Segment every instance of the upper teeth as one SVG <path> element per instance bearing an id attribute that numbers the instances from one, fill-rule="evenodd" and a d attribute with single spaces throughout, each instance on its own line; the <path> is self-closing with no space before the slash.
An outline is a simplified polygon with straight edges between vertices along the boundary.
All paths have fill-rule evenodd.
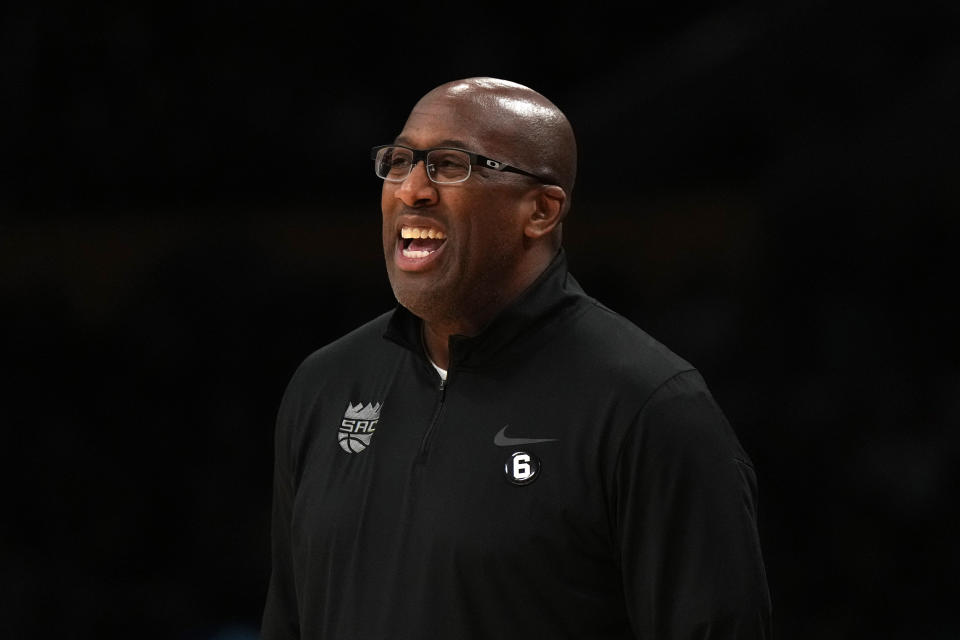
<path id="1" fill-rule="evenodd" d="M 431 228 L 411 227 L 405 226 L 401 228 L 401 237 L 405 239 L 418 239 L 422 238 L 439 239 L 445 239 L 445 234 L 441 231 Z"/>

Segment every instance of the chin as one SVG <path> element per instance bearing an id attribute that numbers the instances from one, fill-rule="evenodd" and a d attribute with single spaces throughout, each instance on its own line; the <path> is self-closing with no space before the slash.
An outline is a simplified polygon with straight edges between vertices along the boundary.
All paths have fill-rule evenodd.
<path id="1" fill-rule="evenodd" d="M 401 273 L 395 275 L 391 273 L 390 282 L 394 296 L 399 303 L 418 316 L 423 317 L 431 305 L 431 297 L 428 293 L 427 289 L 408 282 L 404 282 L 406 274 Z M 437 301 L 433 300 L 434 305 Z"/>
<path id="2" fill-rule="evenodd" d="M 462 317 L 462 306 L 451 302 L 448 296 L 444 296 L 436 287 L 425 287 L 390 280 L 394 295 L 398 302 L 415 315 L 427 322 L 434 323 L 447 323 Z"/>

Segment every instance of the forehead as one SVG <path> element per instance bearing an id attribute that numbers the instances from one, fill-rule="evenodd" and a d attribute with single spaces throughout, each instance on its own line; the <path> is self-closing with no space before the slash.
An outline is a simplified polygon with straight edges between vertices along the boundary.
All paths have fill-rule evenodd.
<path id="1" fill-rule="evenodd" d="M 467 99 L 454 95 L 428 94 L 415 105 L 396 141 L 420 148 L 436 146 L 457 146 L 488 155 L 509 151 L 512 131 L 515 127 L 509 120 L 498 116 L 499 108 L 489 100 Z"/>

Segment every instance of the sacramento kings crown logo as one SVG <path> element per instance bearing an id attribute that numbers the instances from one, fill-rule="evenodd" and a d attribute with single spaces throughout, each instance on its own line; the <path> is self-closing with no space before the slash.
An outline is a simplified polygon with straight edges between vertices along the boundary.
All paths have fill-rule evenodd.
<path id="1" fill-rule="evenodd" d="M 348 453 L 358 453 L 363 451 L 370 443 L 375 432 L 376 426 L 379 420 L 382 403 L 373 404 L 369 403 L 365 406 L 361 403 L 354 405 L 349 402 L 338 432 L 338 442 L 342 449 Z"/>

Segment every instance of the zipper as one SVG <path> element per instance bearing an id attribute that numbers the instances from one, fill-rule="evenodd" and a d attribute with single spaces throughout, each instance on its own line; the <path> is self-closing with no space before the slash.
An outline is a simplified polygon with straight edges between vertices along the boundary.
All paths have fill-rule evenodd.
<path id="1" fill-rule="evenodd" d="M 429 424 L 422 438 L 417 457 L 417 463 L 424 464 L 428 455 L 430 441 L 440 417 L 444 405 L 446 385 L 446 379 L 441 379 L 438 391 L 438 400 Z"/>

